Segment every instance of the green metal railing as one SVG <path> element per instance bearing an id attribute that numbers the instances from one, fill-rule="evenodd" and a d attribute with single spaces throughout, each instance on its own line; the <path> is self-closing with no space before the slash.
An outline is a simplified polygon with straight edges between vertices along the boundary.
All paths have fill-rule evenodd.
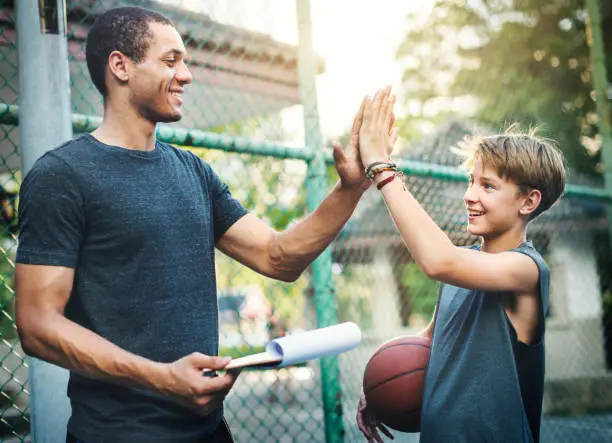
<path id="1" fill-rule="evenodd" d="M 314 164 L 315 155 L 320 155 L 324 163 L 328 165 L 333 164 L 333 156 L 328 152 L 318 152 L 314 148 L 304 147 L 289 147 L 278 143 L 263 141 L 256 141 L 243 137 L 230 136 L 218 133 L 176 128 L 164 125 L 158 125 L 156 135 L 159 140 L 171 144 L 222 151 L 230 153 L 245 154 L 290 160 L 302 160 L 309 163 Z M 412 160 L 400 160 L 397 167 L 406 175 L 450 181 L 466 182 L 468 178 L 466 172 L 459 168 Z M 612 197 L 606 189 L 583 185 L 567 184 L 565 195 L 569 197 L 579 197 L 612 202 Z M 101 118 L 79 114 L 72 114 L 72 121 L 74 133 L 90 132 L 97 128 L 101 122 Z M 17 126 L 19 118 L 18 106 L 0 103 L 0 124 Z M 323 169 L 319 166 L 317 174 L 322 174 Z M 310 177 L 315 177 L 313 172 Z"/>
<path id="2" fill-rule="evenodd" d="M 248 441 L 345 442 L 362 441 L 354 420 L 365 362 L 380 343 L 393 335 L 414 333 L 430 315 L 437 288 L 417 270 L 378 195 L 368 191 L 338 239 L 314 262 L 307 274 L 293 285 L 269 281 L 218 255 L 220 292 L 249 291 L 253 286 L 260 287 L 271 307 L 285 316 L 290 330 L 325 326 L 348 320 L 357 322 L 365 333 L 362 347 L 336 358 L 326 358 L 303 367 L 279 371 L 247 371 L 228 398 L 225 412 L 239 443 Z M 201 15 L 145 0 L 124 0 L 128 3 L 152 7 L 172 16 L 181 26 L 197 26 L 185 41 L 200 60 L 192 65 L 204 87 L 198 90 L 207 106 L 194 106 L 183 124 L 157 125 L 157 139 L 195 151 L 214 166 L 245 206 L 279 230 L 318 206 L 337 178 L 332 171 L 333 159 L 320 130 L 315 79 L 320 69 L 312 45 L 311 9 L 308 0 L 296 0 L 296 22 L 300 42 L 290 50 L 279 43 L 270 54 L 249 52 L 249 39 L 262 45 L 275 43 L 258 33 L 223 25 L 229 19 L 211 2 L 201 2 Z M 610 257 L 597 248 L 607 243 L 605 207 L 612 202 L 610 183 L 602 188 L 569 183 L 560 205 L 533 223 L 533 240 L 560 273 L 573 267 L 582 271 L 563 282 L 569 287 L 573 277 L 594 291 L 593 279 L 606 270 L 597 262 Z M 0 360 L 5 373 L 1 392 L 5 402 L 0 420 L 0 441 L 28 441 L 29 431 L 27 364 L 17 338 L 12 307 L 15 234 L 7 224 L 4 244 L 0 242 L 1 287 L 6 290 L 2 300 L 3 327 L 0 338 L 6 349 Z M 460 168 L 399 156 L 398 163 L 412 192 L 458 245 L 476 241 L 465 232 L 459 195 L 468 175 Z M 105 5 L 69 0 L 71 37 L 72 127 L 75 134 L 92 131 L 101 124 L 101 101 L 89 80 L 81 53 L 87 26 Z M 1 185 L 7 189 L 21 180 L 18 167 L 8 165 L 13 155 L 18 155 L 16 136 L 20 113 L 16 88 L 17 68 L 12 19 L 5 17 L 0 33 L 6 37 L 0 73 L 0 114 L 1 142 L 15 149 L 3 151 L 0 161 L 5 164 Z M 305 135 L 302 147 L 289 146 L 277 113 L 295 102 L 302 105 Z M 545 414 L 573 411 L 580 417 L 588 415 L 562 394 L 575 388 L 554 382 L 546 391 L 552 399 Z M 224 320 L 221 315 L 222 352 L 249 352 L 254 347 L 233 332 L 234 323 Z M 601 335 L 596 316 L 580 330 L 589 334 L 574 348 L 583 348 L 599 362 Z M 551 322 L 561 329 L 582 320 L 558 301 L 569 294 L 552 300 Z M 247 90 L 244 79 L 261 82 L 261 90 L 294 86 L 300 97 Z M 555 434 L 559 421 L 543 429 L 543 443 L 571 441 L 570 437 Z M 251 62 L 259 72 L 237 79 L 230 76 L 215 84 L 215 76 L 239 71 Z M 580 379 L 570 368 L 550 366 L 558 379 Z M 605 163 L 609 165 L 610 141 L 604 136 Z M 397 435 L 397 442 L 415 442 L 415 436 Z M 17 193 L 13 188 L 7 201 L 17 207 Z M 612 289 L 601 283 L 601 297 L 604 301 Z M 206 71 L 214 59 L 226 67 Z M 245 321 L 237 327 L 255 327 L 255 322 Z M 233 46 L 229 36 L 243 45 Z M 14 2 L 0 1 L 5 8 Z M 596 2 L 587 0 L 591 11 Z M 283 393 L 294 400 L 281 399 Z M 270 72 L 260 70 L 265 65 Z"/>

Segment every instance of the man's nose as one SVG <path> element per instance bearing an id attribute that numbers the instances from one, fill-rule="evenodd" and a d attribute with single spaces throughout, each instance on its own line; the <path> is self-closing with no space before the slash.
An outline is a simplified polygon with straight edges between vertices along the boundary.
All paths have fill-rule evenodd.
<path id="1" fill-rule="evenodd" d="M 193 78 L 193 77 L 189 69 L 185 63 L 182 63 L 180 68 L 177 70 L 176 77 L 177 81 L 181 82 L 183 84 L 188 84 L 192 82 Z"/>

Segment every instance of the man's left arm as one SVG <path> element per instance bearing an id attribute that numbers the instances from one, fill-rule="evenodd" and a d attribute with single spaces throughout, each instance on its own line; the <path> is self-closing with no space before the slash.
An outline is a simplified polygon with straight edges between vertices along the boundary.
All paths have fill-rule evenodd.
<path id="1" fill-rule="evenodd" d="M 283 281 L 295 281 L 312 261 L 331 243 L 351 216 L 366 187 L 362 185 L 353 187 L 346 186 L 340 181 L 315 211 L 303 220 L 281 232 L 277 232 L 255 216 L 248 214 L 233 224 L 217 242 L 217 246 L 221 251 L 259 273 Z"/>
<path id="2" fill-rule="evenodd" d="M 349 139 L 345 149 L 337 142 L 333 144 L 334 163 L 340 179 L 331 192 L 314 212 L 301 221 L 279 233 L 252 215 L 246 215 L 233 224 L 217 241 L 217 247 L 226 254 L 262 274 L 282 281 L 295 281 L 303 272 L 325 249 L 335 238 L 351 216 L 360 198 L 370 185 L 370 181 L 366 178 L 359 153 L 359 133 L 362 123 L 364 100 L 354 118 Z M 395 117 L 391 108 L 391 118 L 388 127 L 388 141 L 387 152 L 389 155 L 397 139 L 397 131 L 394 127 Z"/>

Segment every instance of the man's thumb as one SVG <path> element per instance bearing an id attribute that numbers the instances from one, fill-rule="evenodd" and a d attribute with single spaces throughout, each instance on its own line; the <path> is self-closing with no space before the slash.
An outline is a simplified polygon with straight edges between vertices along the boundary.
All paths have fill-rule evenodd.
<path id="1" fill-rule="evenodd" d="M 342 145 L 337 141 L 333 141 L 335 142 L 332 142 L 333 151 L 333 155 L 335 163 L 338 163 L 344 161 L 345 157 L 344 151 Z"/>
<path id="2" fill-rule="evenodd" d="M 199 369 L 207 369 L 214 370 L 223 369 L 231 361 L 231 357 L 219 357 L 209 356 L 204 354 L 198 353 L 193 353 L 188 356 L 188 360 L 190 364 Z"/>

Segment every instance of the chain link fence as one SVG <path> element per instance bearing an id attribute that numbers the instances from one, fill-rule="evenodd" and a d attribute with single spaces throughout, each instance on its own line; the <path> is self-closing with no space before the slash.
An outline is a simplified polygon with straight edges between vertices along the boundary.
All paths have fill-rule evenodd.
<path id="1" fill-rule="evenodd" d="M 297 25 L 308 27 L 292 2 L 269 1 L 187 0 L 67 0 L 72 112 L 88 118 L 89 124 L 75 125 L 76 132 L 90 130 L 102 113 L 101 98 L 89 80 L 84 54 L 85 37 L 97 14 L 113 6 L 138 5 L 159 11 L 174 20 L 191 55 L 190 68 L 195 78 L 185 97 L 183 120 L 160 128 L 157 135 L 199 155 L 211 163 L 245 207 L 281 231 L 312 209 L 317 187 L 330 189 L 336 178 L 328 157 L 321 177 L 307 151 L 321 144 L 313 78 L 300 84 L 300 68 L 314 75 L 325 71 L 324 61 L 316 58 L 312 66 L 298 67 Z M 323 259 L 328 274 L 311 268 L 294 284 L 283 284 L 260 276 L 221 254 L 217 257 L 220 321 L 220 354 L 238 356 L 260 350 L 270 338 L 309 329 L 334 320 L 357 322 L 365 335 L 360 347 L 322 365 L 318 361 L 281 370 L 244 372 L 226 402 L 226 415 L 238 442 L 279 442 L 362 441 L 354 419 L 366 362 L 374 350 L 391 336 L 417 333 L 431 320 L 438 284 L 427 279 L 415 265 L 396 230 L 378 193 L 368 190 L 355 213 Z M 558 205 L 531 225 L 529 235 L 548 262 L 552 272 L 551 311 L 547 320 L 547 376 L 542 433 L 542 442 L 612 442 L 612 293 L 609 225 L 600 180 L 573 173 L 568 194 Z M 16 200 L 20 179 L 18 128 L 13 108 L 4 105 L 0 119 L 0 207 L 1 211 L 0 276 L 1 398 L 0 441 L 29 441 L 27 362 L 20 348 L 14 322 L 12 281 L 16 243 Z M 467 245 L 478 241 L 466 232 L 462 197 L 466 184 L 453 167 L 458 163 L 447 150 L 475 127 L 473 120 L 457 112 L 422 122 L 430 136 L 414 138 L 414 126 L 406 123 L 403 137 L 406 147 L 397 153 L 411 191 L 456 244 Z M 18 106 L 18 68 L 13 1 L 0 0 L 0 104 Z M 419 436 L 397 433 L 396 441 L 415 442 Z M 498 107 L 508 109 L 515 96 L 508 93 Z M 331 305 L 320 291 L 334 295 Z M 483 127 L 498 129 L 482 118 Z M 432 9 L 433 16 L 444 9 L 439 5 Z"/>
<path id="2" fill-rule="evenodd" d="M 30 395 L 27 374 L 27 362 L 18 340 L 14 317 L 14 300 L 13 279 L 17 241 L 16 232 L 16 215 L 17 197 L 20 180 L 20 165 L 18 127 L 11 124 L 3 124 L 7 109 L 3 109 L 0 129 L 0 307 L 0 441 L 19 441 L 28 434 L 29 424 L 28 404 Z M 16 45 L 15 20 L 11 3 L 4 0 L 0 2 L 0 102 L 4 105 L 18 105 L 18 57 Z"/>

